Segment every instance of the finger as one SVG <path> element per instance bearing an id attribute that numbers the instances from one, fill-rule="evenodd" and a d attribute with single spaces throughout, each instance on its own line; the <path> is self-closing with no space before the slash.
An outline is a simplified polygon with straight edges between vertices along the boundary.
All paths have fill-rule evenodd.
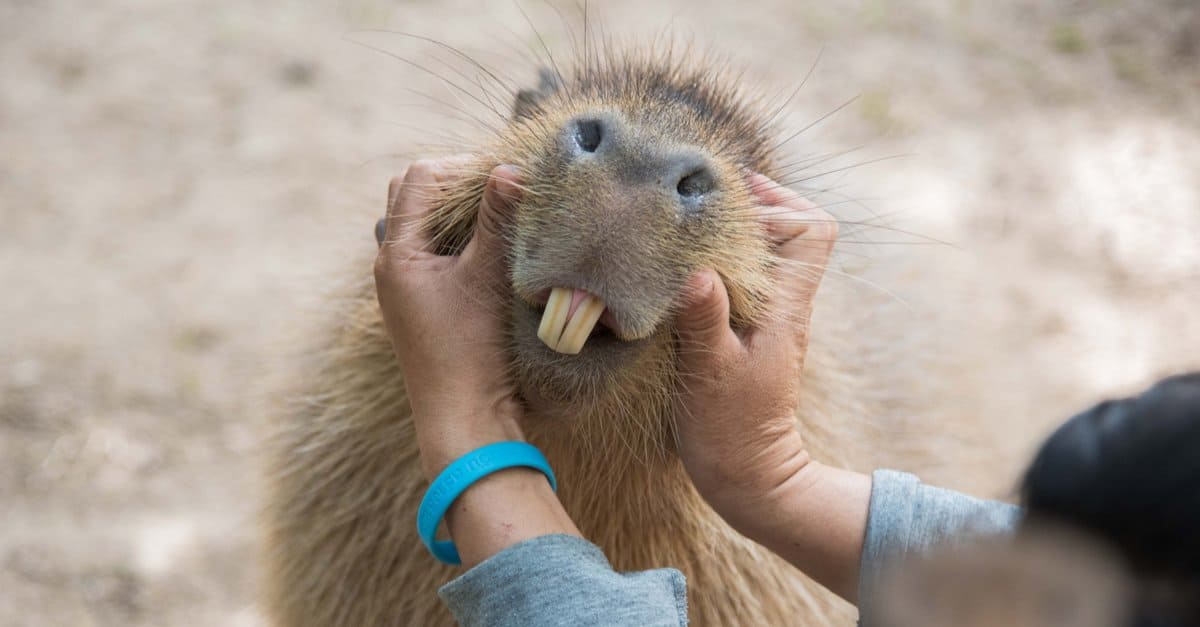
<path id="1" fill-rule="evenodd" d="M 796 273 L 805 279 L 797 282 L 804 290 L 793 295 L 801 299 L 810 298 L 818 285 L 832 248 L 836 241 L 838 228 L 836 218 L 793 191 L 760 174 L 751 173 L 748 178 L 751 188 L 760 202 L 764 203 L 760 216 L 768 232 L 778 245 L 777 252 L 785 267 L 785 277 Z"/>
<path id="2" fill-rule="evenodd" d="M 487 182 L 484 193 L 476 218 L 475 228 L 471 239 L 461 254 L 462 263 L 469 264 L 479 263 L 488 268 L 502 269 L 504 265 L 495 261 L 506 258 L 505 243 L 505 234 L 512 218 L 513 210 L 522 196 L 519 170 L 513 165 L 500 165 L 493 169 Z"/>
<path id="3" fill-rule="evenodd" d="M 810 200 L 764 176 L 756 173 L 752 173 L 747 177 L 751 190 L 760 204 L 759 217 L 772 241 L 778 244 L 793 238 L 805 232 L 812 222 L 812 215 L 799 216 L 798 212 L 804 214 L 818 208 Z"/>
<path id="4" fill-rule="evenodd" d="M 766 176 L 756 172 L 750 172 L 747 176 L 751 191 L 761 205 L 776 206 L 789 204 L 799 201 L 805 201 L 805 199 L 793 190 L 783 186 Z"/>
<path id="5" fill-rule="evenodd" d="M 385 209 L 384 217 L 376 221 L 374 232 L 375 238 L 377 242 L 377 246 L 381 247 L 387 236 L 387 216 L 391 214 L 401 183 L 401 179 L 397 177 L 392 177 L 389 181 L 387 197 L 387 201 Z"/>
<path id="6" fill-rule="evenodd" d="M 789 237 L 779 243 L 775 251 L 785 268 L 798 267 L 807 267 L 817 272 L 807 273 L 819 280 L 837 239 L 838 225 L 836 218 L 823 210 L 814 207 L 803 211 L 791 210 L 769 218 L 768 221 L 775 224 L 775 231 L 782 233 L 790 233 Z"/>
<path id="7" fill-rule="evenodd" d="M 435 160 L 419 160 L 410 165 L 399 184 L 394 178 L 389 185 L 389 203 L 388 212 L 385 218 L 385 233 L 383 244 L 401 253 L 407 253 L 422 249 L 424 243 L 418 228 L 414 228 L 433 208 L 434 201 L 432 192 L 436 189 L 436 178 L 435 173 L 439 166 Z"/>
<path id="8" fill-rule="evenodd" d="M 395 203 L 402 182 L 399 177 L 392 177 L 389 182 L 387 201 L 385 216 L 390 214 Z"/>
<path id="9" fill-rule="evenodd" d="M 766 339 L 774 344 L 781 344 L 789 339 L 802 346 L 806 343 L 813 304 L 837 234 L 836 219 L 820 209 L 812 209 L 800 213 L 808 222 L 806 230 L 781 244 L 777 251 L 780 267 L 776 291 L 768 304 L 769 313 L 765 322 L 752 332 L 746 341 L 753 346 Z"/>
<path id="10" fill-rule="evenodd" d="M 741 342 L 730 326 L 729 316 L 730 308 L 727 291 L 720 277 L 712 270 L 703 270 L 692 277 L 688 284 L 683 308 L 676 317 L 676 328 L 680 344 L 680 363 L 687 371 L 700 372 L 709 370 L 711 365 L 742 351 Z"/>
<path id="11" fill-rule="evenodd" d="M 471 158 L 466 155 L 457 155 L 439 160 L 419 160 L 410 165 L 401 182 L 397 184 L 394 178 L 389 187 L 389 207 L 385 225 L 384 244 L 388 245 L 398 254 L 405 255 L 427 249 L 428 237 L 420 227 L 436 207 L 438 197 L 445 184 L 462 174 L 463 167 Z"/>

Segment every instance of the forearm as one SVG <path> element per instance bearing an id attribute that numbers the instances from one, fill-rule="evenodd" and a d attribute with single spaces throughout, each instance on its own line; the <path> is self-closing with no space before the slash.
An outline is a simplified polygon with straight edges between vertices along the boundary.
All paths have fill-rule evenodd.
<path id="1" fill-rule="evenodd" d="M 787 560 L 816 581 L 852 603 L 857 603 L 859 571 L 870 501 L 871 479 L 866 475 L 810 461 L 792 480 L 782 485 L 776 497 L 765 501 L 761 511 L 751 518 L 743 532 Z"/>

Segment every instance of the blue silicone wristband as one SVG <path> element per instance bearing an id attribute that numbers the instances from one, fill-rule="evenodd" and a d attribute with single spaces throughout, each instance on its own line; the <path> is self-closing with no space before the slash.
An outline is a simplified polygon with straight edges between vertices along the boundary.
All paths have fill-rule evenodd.
<path id="1" fill-rule="evenodd" d="M 503 441 L 483 446 L 457 459 L 438 475 L 427 490 L 418 509 L 417 526 L 419 536 L 435 558 L 447 564 L 460 565 L 461 560 L 456 547 L 452 541 L 437 541 L 435 537 L 439 523 L 456 499 L 474 483 L 487 476 L 504 469 L 516 467 L 531 467 L 545 474 L 553 490 L 557 490 L 556 480 L 548 462 L 537 448 L 525 442 L 513 441 Z"/>

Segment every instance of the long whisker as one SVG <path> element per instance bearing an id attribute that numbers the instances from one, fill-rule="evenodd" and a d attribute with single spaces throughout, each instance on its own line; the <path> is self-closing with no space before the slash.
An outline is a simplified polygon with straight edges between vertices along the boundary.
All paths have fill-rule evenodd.
<path id="1" fill-rule="evenodd" d="M 765 131 L 774 125 L 778 118 L 791 103 L 812 76 L 823 55 L 825 48 L 823 44 L 818 50 L 817 54 L 805 75 L 799 84 L 783 102 L 779 106 L 775 112 L 760 126 L 760 131 Z"/>
<path id="2" fill-rule="evenodd" d="M 553 54 L 546 43 L 544 38 L 518 0 L 513 0 L 513 3 L 521 14 L 526 23 L 535 35 L 548 59 L 552 68 L 555 73 L 560 84 L 565 84 L 566 80 L 554 58 Z"/>
<path id="3" fill-rule="evenodd" d="M 492 109 L 486 102 L 470 91 L 453 81 L 407 58 L 386 49 L 363 42 L 352 39 L 347 35 L 342 39 L 351 43 L 393 58 L 425 73 L 441 81 L 455 91 L 464 95 L 487 109 L 497 116 L 502 121 L 506 121 L 506 116 Z M 486 125 L 494 132 L 499 132 L 494 126 Z"/>
<path id="4" fill-rule="evenodd" d="M 436 39 L 408 32 L 383 29 L 358 29 L 351 32 L 371 32 L 391 34 L 415 39 L 429 43 L 444 49 L 469 63 L 487 76 L 498 86 L 508 92 L 514 92 L 517 87 L 510 81 L 501 78 L 495 71 L 457 47 Z"/>
<path id="5" fill-rule="evenodd" d="M 800 135 L 810 129 L 836 114 L 857 100 L 860 96 L 854 96 L 831 111 L 823 115 L 809 124 L 795 132 L 776 144 L 771 148 L 771 152 L 775 152 Z"/>

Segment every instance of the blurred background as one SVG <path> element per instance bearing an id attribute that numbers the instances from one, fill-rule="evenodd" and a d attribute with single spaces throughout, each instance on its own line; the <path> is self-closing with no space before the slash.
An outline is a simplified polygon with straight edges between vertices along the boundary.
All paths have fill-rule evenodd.
<path id="1" fill-rule="evenodd" d="M 346 251 L 373 246 L 371 227 L 382 209 L 387 179 L 417 155 L 440 154 L 449 137 L 483 138 L 456 110 L 481 108 L 434 75 L 470 84 L 475 74 L 438 45 L 391 31 L 402 31 L 461 48 L 517 83 L 534 84 L 542 39 L 564 56 L 583 23 L 576 3 L 359 0 L 251 3 L 186 0 L 7 0 L 0 4 L 0 535 L 0 625 L 260 625 L 253 599 L 257 460 L 267 378 L 286 373 L 287 329 L 319 306 L 319 288 L 345 272 Z M 780 102 L 814 69 L 780 121 L 790 133 L 845 105 L 790 143 L 799 156 L 852 151 L 822 164 L 810 184 L 865 204 L 889 229 L 861 231 L 843 261 L 847 269 L 901 256 L 915 269 L 898 282 L 920 283 L 939 309 L 957 311 L 950 329 L 897 329 L 897 337 L 953 332 L 959 358 L 973 364 L 969 419 L 984 425 L 991 476 L 971 487 L 987 496 L 1007 497 L 1033 446 L 1060 420 L 1107 395 L 1131 393 L 1167 374 L 1200 367 L 1200 6 L 1192 0 L 1016 1 L 995 3 L 974 0 L 667 2 L 593 1 L 588 18 L 618 38 L 648 39 L 664 31 L 726 53 L 754 85 Z"/>

